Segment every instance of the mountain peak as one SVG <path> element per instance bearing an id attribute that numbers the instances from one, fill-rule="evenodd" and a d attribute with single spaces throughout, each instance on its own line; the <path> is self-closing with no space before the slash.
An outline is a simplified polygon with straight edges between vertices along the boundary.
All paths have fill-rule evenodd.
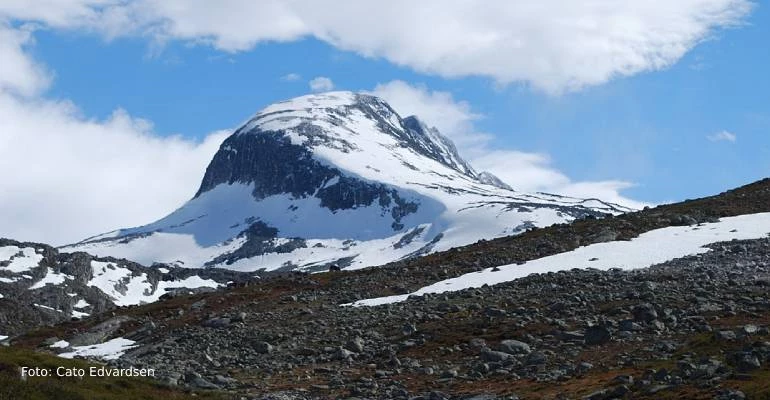
<path id="1" fill-rule="evenodd" d="M 232 137 L 225 141 L 212 164 L 253 163 L 234 174 L 221 173 L 222 167 L 207 172 L 199 194 L 223 182 L 253 182 L 253 176 L 234 176 L 247 170 L 254 171 L 256 159 L 267 160 L 276 158 L 277 148 L 292 149 L 293 155 L 288 157 L 302 156 L 345 171 L 353 175 L 379 181 L 382 174 L 372 174 L 373 171 L 388 171 L 391 178 L 388 183 L 394 184 L 403 183 L 401 179 L 392 179 L 411 175 L 414 170 L 430 171 L 446 175 L 443 169 L 448 169 L 480 184 L 486 184 L 459 154 L 454 144 L 434 128 L 430 128 L 415 116 L 403 118 L 383 99 L 367 93 L 357 93 L 346 91 L 337 91 L 302 96 L 276 103 L 263 109 L 236 130 Z M 274 149 L 268 154 L 252 155 L 249 146 Z M 419 163 L 429 162 L 422 168 L 416 164 L 415 159 L 421 159 Z M 387 157 L 396 163 L 383 163 Z"/>
<path id="2" fill-rule="evenodd" d="M 265 107 L 239 128 L 236 132 L 253 132 L 254 127 L 262 127 L 262 130 L 284 129 L 291 126 L 291 121 L 300 122 L 307 119 L 320 119 L 324 116 L 336 115 L 340 116 L 349 114 L 353 110 L 358 110 L 366 115 L 376 114 L 385 119 L 391 118 L 398 115 L 387 102 L 376 96 L 366 93 L 346 91 L 332 91 L 305 95 L 278 102 Z M 283 127 L 280 122 L 289 122 Z"/>
<path id="3" fill-rule="evenodd" d="M 331 92 L 303 96 L 270 105 L 253 116 L 224 141 L 210 163 L 195 197 L 165 218 L 145 226 L 121 230 L 80 243 L 76 248 L 136 260 L 143 263 L 164 262 L 194 267 L 211 266 L 240 270 L 323 269 L 330 263 L 356 268 L 417 256 L 486 239 L 518 233 L 534 226 L 544 226 L 590 215 L 596 216 L 626 211 L 610 203 L 536 193 L 531 194 L 516 192 L 489 173 L 478 173 L 459 154 L 453 142 L 415 116 L 401 117 L 385 100 L 367 93 Z M 155 249 L 150 253 L 138 251 L 144 248 Z"/>
<path id="4" fill-rule="evenodd" d="M 363 92 L 341 91 L 329 91 L 331 92 L 314 93 L 300 96 L 274 103 L 259 111 L 256 116 L 269 114 L 277 112 L 296 111 L 312 109 L 324 109 L 344 107 L 365 104 L 378 103 L 387 104 L 384 100 L 376 96 Z"/>

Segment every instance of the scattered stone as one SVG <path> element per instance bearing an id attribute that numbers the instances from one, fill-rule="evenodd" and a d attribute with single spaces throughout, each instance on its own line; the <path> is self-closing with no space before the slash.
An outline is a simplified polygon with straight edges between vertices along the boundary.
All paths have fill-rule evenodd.
<path id="1" fill-rule="evenodd" d="M 512 356 L 507 353 L 499 351 L 494 351 L 488 348 L 483 348 L 480 353 L 481 360 L 488 361 L 496 362 L 503 361 L 508 359 Z"/>
<path id="2" fill-rule="evenodd" d="M 231 320 L 230 318 L 222 317 L 217 317 L 206 320 L 203 324 L 204 327 L 217 328 L 221 328 L 229 326 L 231 324 Z"/>
<path id="3" fill-rule="evenodd" d="M 345 346 L 346 349 L 356 353 L 360 353 L 364 351 L 364 340 L 360 337 L 355 337 L 355 338 L 347 342 Z"/>
<path id="4" fill-rule="evenodd" d="M 274 348 L 274 346 L 269 343 L 262 341 L 256 343 L 254 347 L 256 352 L 260 354 L 269 354 L 273 352 Z"/>
<path id="5" fill-rule="evenodd" d="M 510 354 L 528 354 L 532 351 L 529 345 L 523 342 L 516 340 L 504 340 L 498 345 L 498 350 Z"/>

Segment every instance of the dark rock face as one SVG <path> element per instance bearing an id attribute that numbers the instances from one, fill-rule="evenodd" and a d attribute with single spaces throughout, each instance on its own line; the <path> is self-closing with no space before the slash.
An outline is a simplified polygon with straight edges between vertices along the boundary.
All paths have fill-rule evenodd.
<path id="1" fill-rule="evenodd" d="M 244 134 L 235 133 L 224 142 L 207 169 L 200 187 L 195 198 L 220 184 L 247 183 L 254 183 L 253 195 L 256 199 L 286 193 L 296 198 L 312 196 L 321 199 L 321 205 L 333 211 L 373 205 L 377 204 L 392 217 L 392 228 L 397 231 L 403 229 L 402 218 L 417 211 L 420 204 L 416 201 L 403 198 L 398 190 L 379 183 L 374 183 L 344 175 L 340 170 L 323 164 L 313 158 L 312 153 L 307 147 L 293 144 L 282 132 L 251 132 Z M 313 136 L 317 140 L 321 140 L 319 136 Z"/>
<path id="2" fill-rule="evenodd" d="M 248 228 L 238 235 L 238 237 L 246 237 L 246 242 L 236 250 L 231 252 L 220 255 L 205 264 L 206 266 L 215 265 L 223 262 L 229 266 L 238 260 L 265 254 L 270 253 L 289 253 L 299 248 L 307 247 L 306 241 L 301 238 L 292 238 L 287 242 L 278 243 L 276 239 L 278 233 L 277 229 L 269 226 L 260 220 L 251 224 Z"/>
<path id="3" fill-rule="evenodd" d="M 280 132 L 262 132 L 258 134 L 240 134 L 236 133 L 225 140 L 207 168 L 196 197 L 222 183 L 254 183 L 254 198 L 259 199 L 282 193 L 288 193 L 295 197 L 301 197 L 310 195 L 326 182 L 340 175 L 339 171 L 323 165 L 312 158 L 312 153 L 305 147 L 291 144 L 291 140 Z"/>
<path id="4" fill-rule="evenodd" d="M 454 144 L 450 140 L 443 136 L 434 128 L 429 128 L 426 126 L 414 116 L 410 116 L 403 119 L 403 124 L 407 133 L 405 140 L 405 145 L 415 149 L 418 153 L 438 161 L 445 165 L 462 173 L 472 176 L 477 176 L 472 167 L 464 160 L 460 156 Z M 428 139 L 428 132 L 429 130 L 433 140 Z M 489 177 L 494 175 L 487 174 Z"/>

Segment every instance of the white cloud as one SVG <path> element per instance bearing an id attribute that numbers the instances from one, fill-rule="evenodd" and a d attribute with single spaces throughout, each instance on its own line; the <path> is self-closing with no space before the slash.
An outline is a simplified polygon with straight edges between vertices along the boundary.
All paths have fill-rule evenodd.
<path id="1" fill-rule="evenodd" d="M 282 79 L 281 80 L 289 82 L 297 81 L 301 79 L 302 78 L 300 74 L 294 73 L 289 73 L 280 78 Z"/>
<path id="2" fill-rule="evenodd" d="M 0 3 L 0 15 L 15 19 L 37 21 L 56 28 L 65 28 L 82 27 L 95 24 L 100 20 L 100 8 L 107 6 L 114 6 L 120 4 L 114 0 L 38 0 L 34 1 L 22 0 L 5 0 Z"/>
<path id="3" fill-rule="evenodd" d="M 725 141 L 734 143 L 737 139 L 737 135 L 728 131 L 724 130 L 708 136 L 707 135 L 707 139 L 713 142 Z"/>
<path id="4" fill-rule="evenodd" d="M 5 91 L 24 96 L 32 96 L 37 94 L 47 87 L 51 79 L 50 74 L 45 68 L 32 60 L 24 52 L 24 48 L 33 44 L 32 32 L 31 28 L 27 26 L 20 29 L 12 29 L 0 21 L 0 55 L 2 55 L 2 62 L 0 62 L 0 92 Z"/>
<path id="5" fill-rule="evenodd" d="M 0 169 L 3 173 L 0 179 L 0 237 L 60 244 L 76 241 L 101 232 L 152 221 L 173 210 L 194 194 L 206 166 L 228 132 L 214 132 L 200 142 L 174 137 L 160 137 L 153 133 L 150 122 L 132 117 L 124 110 L 116 110 L 109 119 L 100 121 L 84 118 L 73 104 L 65 101 L 50 101 L 35 95 L 44 90 L 50 79 L 40 66 L 31 59 L 22 47 L 30 44 L 29 32 L 0 27 L 0 38 L 13 38 L 9 41 L 0 39 L 1 77 L 11 77 L 0 82 Z"/>
<path id="6" fill-rule="evenodd" d="M 309 82 L 309 86 L 312 91 L 316 92 L 331 91 L 334 87 L 334 83 L 330 78 L 326 77 L 315 77 Z"/>
<path id="7" fill-rule="evenodd" d="M 372 93 L 387 100 L 391 104 L 404 116 L 414 114 L 438 129 L 443 134 L 453 140 L 458 147 L 464 149 L 465 154 L 473 153 L 479 148 L 484 146 L 493 137 L 476 132 L 473 122 L 483 117 L 471 111 L 470 105 L 464 101 L 456 101 L 449 92 L 431 91 L 424 86 L 414 86 L 398 79 L 384 84 L 377 85 Z"/>
<path id="8" fill-rule="evenodd" d="M 631 183 L 620 180 L 596 181 L 574 181 L 551 165 L 550 157 L 544 154 L 530 153 L 513 150 L 491 148 L 489 142 L 492 136 L 476 131 L 473 122 L 481 117 L 472 111 L 470 106 L 467 102 L 455 100 L 450 92 L 432 91 L 423 86 L 414 86 L 402 81 L 392 81 L 377 86 L 372 93 L 386 99 L 402 116 L 416 115 L 429 125 L 434 126 L 456 143 L 460 152 L 478 171 L 489 171 L 519 191 L 532 192 L 539 191 L 583 198 L 596 198 L 635 208 L 641 208 L 649 204 L 631 199 L 622 195 L 620 191 L 635 186 Z"/>
<path id="9" fill-rule="evenodd" d="M 675 63 L 687 52 L 718 29 L 739 24 L 752 8 L 750 0 L 659 0 L 637 1 L 595 0 L 485 1 L 483 7 L 474 2 L 427 0 L 416 3 L 410 0 L 346 2 L 342 8 L 337 1 L 301 0 L 277 1 L 222 0 L 213 8 L 209 2 L 181 0 L 152 1 L 80 0 L 33 2 L 22 0 L 4 0 L 0 6 L 0 17 L 38 21 L 57 28 L 88 29 L 100 32 L 106 36 L 137 35 L 152 37 L 157 43 L 175 39 L 204 44 L 229 52 L 248 50 L 263 41 L 290 41 L 312 36 L 338 47 L 370 57 L 381 57 L 419 71 L 449 77 L 474 75 L 490 77 L 502 84 L 521 82 L 553 94 L 604 83 L 613 78 L 666 68 Z"/>

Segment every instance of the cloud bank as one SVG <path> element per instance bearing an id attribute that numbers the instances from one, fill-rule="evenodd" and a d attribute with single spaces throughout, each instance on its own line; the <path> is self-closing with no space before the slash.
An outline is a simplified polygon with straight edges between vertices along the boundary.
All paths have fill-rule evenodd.
<path id="1" fill-rule="evenodd" d="M 46 242 L 59 245 L 112 229 L 150 222 L 173 210 L 193 195 L 208 163 L 228 132 L 214 132 L 201 142 L 190 141 L 179 136 L 163 137 L 154 134 L 150 122 L 130 116 L 126 111 L 118 109 L 106 120 L 101 121 L 85 118 L 74 105 L 66 101 L 52 101 L 39 96 L 51 81 L 50 75 L 24 51 L 32 43 L 29 32 L 2 26 L 0 30 L 0 78 L 0 170 L 4 171 L 0 180 L 0 236 L 23 240 Z"/>
<path id="2" fill-rule="evenodd" d="M 477 2 L 433 0 L 415 2 L 407 0 L 379 1 L 292 0 L 278 1 L 223 0 L 216 2 L 181 0 L 79 0 L 30 2 L 26 0 L 4 0 L 0 6 L 0 18 L 35 21 L 55 28 L 89 30 L 110 38 L 125 36 L 146 36 L 159 43 L 173 39 L 208 45 L 227 52 L 246 51 L 265 41 L 292 41 L 312 36 L 339 48 L 370 57 L 381 58 L 422 72 L 446 77 L 486 76 L 502 84 L 521 82 L 548 93 L 557 94 L 607 82 L 614 78 L 663 69 L 675 63 L 688 51 L 719 29 L 739 24 L 753 6 L 748 0 L 658 0 L 636 1 L 596 0 L 485 1 L 481 7 Z"/>

